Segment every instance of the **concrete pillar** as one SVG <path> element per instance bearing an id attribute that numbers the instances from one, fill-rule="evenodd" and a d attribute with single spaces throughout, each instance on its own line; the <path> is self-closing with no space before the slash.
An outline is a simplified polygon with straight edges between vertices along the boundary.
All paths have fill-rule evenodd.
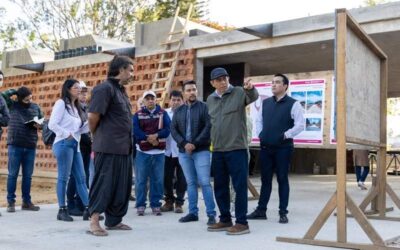
<path id="1" fill-rule="evenodd" d="M 244 63 L 244 78 L 251 76 L 250 64 L 248 63 Z"/>
<path id="2" fill-rule="evenodd" d="M 195 65 L 195 80 L 197 84 L 198 94 L 198 98 L 199 100 L 203 100 L 204 94 L 204 84 L 206 84 L 202 81 L 204 81 L 203 77 L 204 73 L 204 63 L 203 59 L 196 58 Z"/>

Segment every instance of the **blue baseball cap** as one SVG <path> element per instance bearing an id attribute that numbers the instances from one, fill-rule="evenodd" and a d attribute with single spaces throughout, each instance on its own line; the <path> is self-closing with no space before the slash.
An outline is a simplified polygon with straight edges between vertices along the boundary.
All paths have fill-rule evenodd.
<path id="1" fill-rule="evenodd" d="M 229 75 L 225 69 L 220 67 L 221 68 L 216 68 L 212 70 L 210 76 L 210 80 L 213 80 L 222 76 L 229 76 Z"/>

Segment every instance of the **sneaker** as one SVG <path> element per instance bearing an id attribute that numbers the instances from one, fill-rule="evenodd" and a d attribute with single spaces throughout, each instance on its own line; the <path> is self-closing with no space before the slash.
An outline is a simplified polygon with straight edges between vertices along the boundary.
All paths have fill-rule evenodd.
<path id="1" fill-rule="evenodd" d="M 7 212 L 11 212 L 12 213 L 16 211 L 15 208 L 15 203 L 14 202 L 10 202 L 9 204 L 8 202 L 7 211 Z"/>
<path id="2" fill-rule="evenodd" d="M 226 235 L 240 235 L 250 233 L 249 226 L 247 225 L 236 223 L 235 225 L 227 229 Z"/>
<path id="3" fill-rule="evenodd" d="M 367 190 L 368 189 L 364 183 L 360 183 L 359 186 L 361 189 L 362 190 Z"/>
<path id="4" fill-rule="evenodd" d="M 72 222 L 73 220 L 74 219 L 70 216 L 66 207 L 60 207 L 59 211 L 57 215 L 57 220 L 65 221 L 68 222 Z"/>
<path id="5" fill-rule="evenodd" d="M 207 229 L 207 231 L 213 232 L 226 231 L 231 227 L 233 226 L 233 223 L 231 222 L 220 222 L 216 223 L 212 225 L 210 225 Z"/>
<path id="6" fill-rule="evenodd" d="M 137 215 L 140 216 L 144 216 L 145 212 L 145 207 L 138 207 L 137 210 Z"/>
<path id="7" fill-rule="evenodd" d="M 207 225 L 210 226 L 216 224 L 216 221 L 215 216 L 211 216 L 213 215 L 209 216 L 208 215 L 208 220 Z"/>
<path id="8" fill-rule="evenodd" d="M 39 211 L 40 209 L 40 207 L 35 205 L 34 204 L 30 202 L 31 203 L 27 203 L 23 202 L 21 208 L 22 210 L 35 211 Z"/>
<path id="9" fill-rule="evenodd" d="M 246 216 L 248 218 L 246 219 L 253 220 L 265 220 L 267 219 L 266 212 L 263 212 L 257 209 L 256 208 L 253 212 Z"/>
<path id="10" fill-rule="evenodd" d="M 129 198 L 129 201 L 136 201 L 136 198 L 131 194 Z"/>
<path id="11" fill-rule="evenodd" d="M 156 216 L 161 216 L 162 215 L 160 207 L 155 207 L 153 208 L 152 209 L 152 214 Z"/>
<path id="12" fill-rule="evenodd" d="M 194 214 L 189 213 L 185 216 L 180 218 L 179 221 L 179 222 L 184 223 L 189 222 L 198 221 L 198 216 Z"/>
<path id="13" fill-rule="evenodd" d="M 288 223 L 288 219 L 286 215 L 280 215 L 279 223 L 283 224 L 287 224 Z"/>
<path id="14" fill-rule="evenodd" d="M 176 203 L 174 212 L 177 213 L 183 213 L 183 210 L 182 205 L 177 205 Z"/>
<path id="15" fill-rule="evenodd" d="M 174 204 L 170 202 L 166 202 L 161 208 L 162 213 L 163 212 L 167 212 L 174 211 Z"/>

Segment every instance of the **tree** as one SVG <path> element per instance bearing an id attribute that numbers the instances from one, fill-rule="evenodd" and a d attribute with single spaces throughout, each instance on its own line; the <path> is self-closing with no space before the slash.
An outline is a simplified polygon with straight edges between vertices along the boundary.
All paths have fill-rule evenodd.
<path id="1" fill-rule="evenodd" d="M 363 6 L 375 6 L 381 4 L 387 3 L 389 1 L 385 0 L 364 0 L 363 4 L 365 5 Z"/>
<path id="2" fill-rule="evenodd" d="M 37 48 L 44 48 L 55 51 L 59 50 L 61 39 L 67 39 L 88 34 L 92 34 L 128 42 L 133 42 L 135 34 L 135 24 L 138 22 L 145 22 L 154 21 L 173 16 L 178 5 L 181 6 L 181 13 L 186 13 L 191 3 L 195 6 L 192 17 L 199 18 L 207 14 L 208 0 L 199 1 L 193 0 L 155 0 L 114 0 L 9 0 L 20 8 L 24 16 L 13 21 L 17 26 L 9 24 L 4 27 L 0 26 L 0 37 L 8 47 L 5 48 L 20 46 L 22 45 Z"/>
<path id="3" fill-rule="evenodd" d="M 92 34 L 124 41 L 131 42 L 134 40 L 134 31 L 135 25 L 139 20 L 137 16 L 150 6 L 149 0 L 126 0 L 122 1 L 116 0 L 21 0 L 9 0 L 20 7 L 26 19 L 16 19 L 23 25 L 17 27 L 17 31 L 25 34 L 31 41 L 30 46 L 35 47 L 46 48 L 54 51 L 59 49 L 61 39 L 66 39 L 81 36 L 87 34 Z"/>

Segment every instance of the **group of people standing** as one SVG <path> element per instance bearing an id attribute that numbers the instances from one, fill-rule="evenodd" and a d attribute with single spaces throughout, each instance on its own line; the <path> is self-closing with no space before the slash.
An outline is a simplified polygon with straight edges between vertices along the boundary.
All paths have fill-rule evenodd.
<path id="1" fill-rule="evenodd" d="M 110 62 L 107 79 L 92 90 L 90 105 L 86 106 L 86 98 L 80 98 L 86 87 L 76 80 L 70 78 L 64 82 L 60 99 L 55 102 L 49 122 L 49 128 L 56 134 L 52 149 L 58 164 L 57 196 L 59 205 L 58 220 L 73 221 L 71 215 L 79 214 L 85 220 L 90 220 L 90 234 L 97 236 L 107 236 L 109 230 L 129 230 L 133 229 L 122 221 L 127 212 L 132 185 L 132 166 L 134 165 L 137 216 L 146 215 L 146 199 L 149 190 L 149 204 L 152 214 L 158 216 L 167 211 L 183 212 L 184 195 L 186 190 L 188 194 L 188 213 L 178 220 L 182 223 L 199 221 L 198 194 L 198 185 L 201 189 L 206 207 L 208 232 L 225 231 L 232 236 L 249 233 L 248 219 L 266 219 L 266 211 L 271 191 L 273 172 L 277 174 L 279 186 L 280 208 L 280 223 L 287 223 L 289 189 L 288 174 L 293 145 L 293 138 L 304 129 L 304 119 L 300 103 L 286 95 L 289 82 L 285 75 L 276 74 L 272 83 L 273 96 L 263 101 L 262 111 L 256 125 L 261 139 L 261 172 L 262 184 L 260 201 L 256 210 L 248 215 L 247 183 L 248 179 L 248 146 L 246 118 L 246 106 L 258 99 L 258 93 L 249 79 L 241 86 L 230 85 L 228 72 L 223 68 L 216 68 L 211 71 L 211 85 L 216 89 L 205 102 L 199 101 L 196 82 L 192 80 L 184 81 L 181 91 L 175 90 L 170 93 L 170 108 L 165 110 L 157 104 L 157 94 L 150 90 L 143 92 L 143 104 L 132 117 L 132 109 L 125 87 L 134 78 L 133 62 L 129 57 L 117 56 Z M 232 220 L 230 188 L 231 183 L 235 192 L 235 224 Z M 29 196 L 23 195 L 25 207 L 32 210 L 36 209 Z M 90 141 L 90 148 L 83 153 L 82 139 Z M 37 116 L 42 117 L 39 107 L 29 102 L 31 109 L 37 108 Z M 215 200 L 220 212 L 219 222 L 216 217 Z M 105 214 L 105 230 L 99 223 Z M 214 189 L 211 184 L 211 171 L 214 178 Z M 10 195 L 10 202 L 15 202 L 15 196 Z M 165 204 L 160 204 L 164 194 Z M 0 98 L 0 110 L 4 107 Z M 70 199 L 74 206 L 69 207 Z M 2 114 L 0 122 L 4 124 Z M 176 186 L 176 198 L 173 194 Z M 18 95 L 18 100 L 25 97 Z M 74 189 L 69 193 L 69 186 Z M 131 154 L 135 152 L 134 160 Z M 67 193 L 68 205 L 65 199 Z"/>

